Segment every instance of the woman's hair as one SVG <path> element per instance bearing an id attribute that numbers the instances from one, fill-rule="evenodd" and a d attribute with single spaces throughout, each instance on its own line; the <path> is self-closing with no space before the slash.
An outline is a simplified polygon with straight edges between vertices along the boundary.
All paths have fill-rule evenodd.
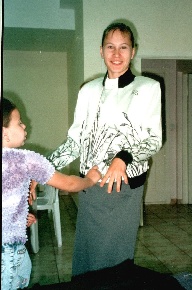
<path id="1" fill-rule="evenodd" d="M 127 33 L 130 37 L 130 39 L 132 43 L 132 47 L 134 48 L 135 44 L 134 36 L 132 31 L 131 28 L 123 23 L 113 23 L 111 24 L 104 30 L 102 38 L 102 46 L 104 45 L 104 41 L 107 36 L 111 30 L 112 31 L 118 30 L 121 31 L 123 33 Z"/>
<path id="2" fill-rule="evenodd" d="M 3 118 L 3 127 L 7 127 L 9 126 L 10 118 L 11 114 L 14 109 L 16 109 L 16 107 L 12 102 L 5 98 L 2 98 L 1 102 L 2 106 Z"/>

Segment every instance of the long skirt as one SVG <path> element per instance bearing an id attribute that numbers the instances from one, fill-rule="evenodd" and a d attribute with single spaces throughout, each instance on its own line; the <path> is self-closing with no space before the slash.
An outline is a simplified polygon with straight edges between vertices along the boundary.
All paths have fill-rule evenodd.
<path id="1" fill-rule="evenodd" d="M 90 188 L 79 193 L 79 202 L 77 219 L 72 271 L 73 276 L 79 275 L 87 272 L 114 266 L 128 259 L 133 260 L 136 240 L 140 219 L 140 211 L 143 193 L 143 186 L 139 187 L 135 189 L 131 189 L 129 185 L 122 183 L 121 189 L 120 193 L 116 192 L 116 186 L 115 184 L 111 194 L 107 193 L 107 184 L 102 188 L 100 187 L 98 182 L 98 184 Z"/>

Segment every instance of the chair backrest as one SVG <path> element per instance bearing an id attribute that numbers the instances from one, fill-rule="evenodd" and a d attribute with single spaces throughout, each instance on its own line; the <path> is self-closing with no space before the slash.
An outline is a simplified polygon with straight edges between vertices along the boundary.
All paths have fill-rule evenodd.
<path id="1" fill-rule="evenodd" d="M 48 185 L 44 185 L 44 189 L 42 193 L 41 191 L 41 195 L 38 195 L 37 193 L 37 210 L 40 209 L 41 206 L 44 206 L 44 208 L 47 204 L 47 206 L 51 206 L 55 202 L 58 197 L 58 189 L 57 189 L 53 187 Z"/>
<path id="2" fill-rule="evenodd" d="M 48 210 L 49 214 L 51 211 L 53 215 L 54 226 L 55 230 L 55 234 L 57 237 L 58 247 L 62 246 L 61 224 L 60 220 L 60 216 L 59 199 L 58 194 L 59 190 L 53 187 L 48 185 L 44 185 L 43 187 L 43 191 L 41 191 L 37 192 L 37 198 L 36 202 L 37 206 L 36 205 L 37 210 Z M 34 252 L 37 252 L 38 250 L 38 243 L 35 241 L 38 239 L 33 239 L 33 246 Z M 38 236 L 38 230 L 36 234 L 35 230 L 34 233 L 35 231 L 34 235 Z"/>

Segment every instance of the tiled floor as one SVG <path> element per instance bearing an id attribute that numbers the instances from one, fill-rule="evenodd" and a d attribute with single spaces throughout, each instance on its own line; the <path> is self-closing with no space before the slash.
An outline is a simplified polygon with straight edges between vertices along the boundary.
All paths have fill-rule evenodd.
<path id="1" fill-rule="evenodd" d="M 144 226 L 139 228 L 138 236 L 135 255 L 135 263 L 141 266 L 161 272 L 168 273 L 179 273 L 185 271 L 192 273 L 192 205 L 148 205 L 144 207 Z M 29 287 L 38 282 L 43 285 L 56 283 L 66 281 L 70 281 L 71 275 L 71 270 L 72 256 L 77 208 L 71 196 L 64 195 L 60 197 L 60 207 L 62 231 L 63 246 L 58 249 L 53 229 L 53 224 L 46 211 L 39 211 L 39 237 L 40 249 L 37 254 L 31 253 L 29 243 L 28 246 L 33 266 L 32 270 L 31 279 Z"/>

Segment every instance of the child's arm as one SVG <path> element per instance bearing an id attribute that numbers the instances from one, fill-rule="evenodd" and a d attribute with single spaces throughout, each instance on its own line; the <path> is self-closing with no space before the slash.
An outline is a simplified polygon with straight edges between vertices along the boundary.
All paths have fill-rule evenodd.
<path id="1" fill-rule="evenodd" d="M 36 193 L 35 189 L 38 183 L 34 180 L 31 180 L 29 190 L 29 194 L 28 201 L 31 206 L 33 204 L 33 200 L 36 200 Z"/>
<path id="2" fill-rule="evenodd" d="M 94 166 L 92 169 L 91 168 L 85 177 L 86 178 L 82 178 L 74 175 L 66 175 L 56 171 L 52 177 L 47 183 L 47 184 L 57 188 L 63 190 L 70 192 L 77 192 L 89 187 L 90 187 L 97 183 L 101 178 L 101 174 L 99 171 L 97 166 Z"/>

